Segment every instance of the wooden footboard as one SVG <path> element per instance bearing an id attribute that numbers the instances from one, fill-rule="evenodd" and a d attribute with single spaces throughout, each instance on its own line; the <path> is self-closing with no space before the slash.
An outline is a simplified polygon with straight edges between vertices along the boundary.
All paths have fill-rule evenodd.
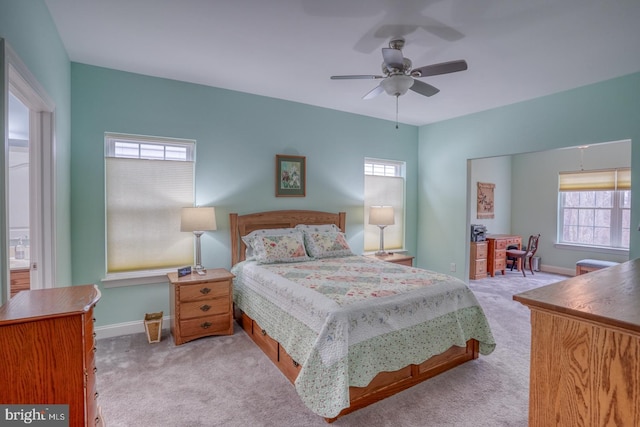
<path id="1" fill-rule="evenodd" d="M 479 342 L 471 338 L 467 343 L 466 347 L 453 346 L 443 353 L 435 356 L 417 365 L 410 365 L 396 371 L 379 373 L 366 387 L 350 387 L 350 406 L 342 410 L 336 418 L 324 418 L 327 422 L 331 423 L 340 417 L 388 397 L 439 374 L 478 357 L 479 353 Z M 250 337 L 293 384 L 301 368 L 299 364 L 290 357 L 277 341 L 273 340 L 256 322 L 236 307 L 235 312 L 236 320 Z"/>

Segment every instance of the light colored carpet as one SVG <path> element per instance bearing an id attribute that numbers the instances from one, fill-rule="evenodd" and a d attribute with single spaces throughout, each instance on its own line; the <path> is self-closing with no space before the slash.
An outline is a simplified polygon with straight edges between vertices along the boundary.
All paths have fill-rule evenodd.
<path id="1" fill-rule="evenodd" d="M 176 347 L 166 330 L 160 343 L 148 344 L 144 333 L 98 340 L 96 358 L 99 399 L 107 426 L 176 426 L 327 426 L 324 420 L 307 409 L 301 402 L 291 384 L 236 324 L 235 335 L 204 338 Z M 561 280 L 566 277 L 541 272 L 523 278 L 520 272 L 507 272 L 506 276 L 471 281 L 470 285 L 487 314 L 498 348 L 490 355 L 481 357 L 389 398 L 341 418 L 331 425 L 338 426 L 469 426 L 514 427 L 527 425 L 530 333 L 529 309 L 512 300 L 513 294 Z"/>

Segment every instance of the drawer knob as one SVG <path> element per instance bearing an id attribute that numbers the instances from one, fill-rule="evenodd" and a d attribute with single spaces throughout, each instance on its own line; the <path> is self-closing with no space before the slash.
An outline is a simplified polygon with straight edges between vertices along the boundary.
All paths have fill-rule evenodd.
<path id="1" fill-rule="evenodd" d="M 96 391 L 94 395 L 94 400 L 97 400 L 99 395 L 98 391 L 97 393 Z"/>
<path id="2" fill-rule="evenodd" d="M 100 424 L 100 418 L 98 417 L 96 417 L 94 421 L 96 426 Z"/>
<path id="3" fill-rule="evenodd" d="M 207 329 L 212 326 L 212 323 L 208 322 L 205 322 L 201 324 L 201 326 L 203 329 Z"/>
<path id="4" fill-rule="evenodd" d="M 299 365 L 299 363 L 294 360 L 293 361 L 293 366 L 297 368 Z"/>
<path id="5" fill-rule="evenodd" d="M 265 336 L 267 335 L 266 331 L 263 329 L 262 328 L 261 333 L 264 337 Z"/>
<path id="6" fill-rule="evenodd" d="M 205 287 L 201 289 L 200 288 L 200 293 L 201 293 L 205 295 L 211 292 L 211 289 L 209 288 Z"/>
<path id="7" fill-rule="evenodd" d="M 205 304 L 201 306 L 200 307 L 201 311 L 205 312 L 211 309 L 211 306 L 206 304 Z"/>

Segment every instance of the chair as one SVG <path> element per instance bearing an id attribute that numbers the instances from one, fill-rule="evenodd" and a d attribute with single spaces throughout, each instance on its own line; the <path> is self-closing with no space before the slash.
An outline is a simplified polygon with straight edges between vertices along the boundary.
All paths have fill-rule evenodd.
<path id="1" fill-rule="evenodd" d="M 508 249 L 506 252 L 506 257 L 511 258 L 517 261 L 519 267 L 522 273 L 526 278 L 525 269 L 527 260 L 529 260 L 529 266 L 532 276 L 534 273 L 533 268 L 533 264 L 531 259 L 535 254 L 537 250 L 540 234 L 535 235 L 530 235 L 528 243 L 526 250 Z M 514 262 L 512 262 L 511 266 L 511 270 L 513 270 Z"/>

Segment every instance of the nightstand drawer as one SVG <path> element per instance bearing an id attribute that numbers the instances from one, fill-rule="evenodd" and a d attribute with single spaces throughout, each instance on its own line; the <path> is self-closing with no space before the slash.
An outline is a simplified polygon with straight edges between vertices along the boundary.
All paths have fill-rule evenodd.
<path id="1" fill-rule="evenodd" d="M 206 300 L 181 303 L 179 308 L 181 319 L 188 319 L 212 315 L 225 314 L 229 311 L 229 302 L 228 298 L 219 298 L 215 299 L 210 299 Z"/>
<path id="2" fill-rule="evenodd" d="M 226 314 L 202 317 L 189 320 L 180 320 L 180 330 L 182 335 L 186 337 L 212 334 L 225 332 L 229 329 L 231 321 L 230 317 Z"/>
<path id="3" fill-rule="evenodd" d="M 189 285 L 181 285 L 180 290 L 180 302 L 208 299 L 229 296 L 229 287 L 227 282 L 208 282 L 210 283 L 205 283 Z"/>

